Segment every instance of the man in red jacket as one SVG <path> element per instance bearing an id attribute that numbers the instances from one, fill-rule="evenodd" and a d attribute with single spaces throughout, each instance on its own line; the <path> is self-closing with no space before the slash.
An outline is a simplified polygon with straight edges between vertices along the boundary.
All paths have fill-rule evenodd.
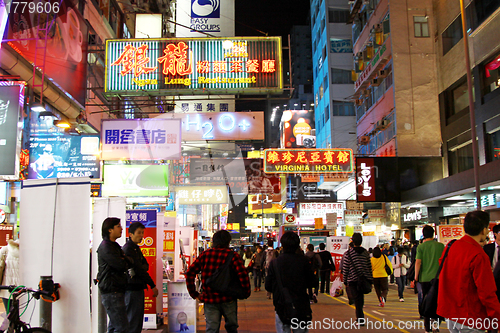
<path id="1" fill-rule="evenodd" d="M 450 332 L 484 332 L 484 330 L 493 330 L 498 328 L 500 317 L 500 304 L 496 296 L 496 288 L 489 259 L 481 245 L 485 242 L 489 229 L 489 214 L 483 211 L 474 211 L 467 214 L 464 221 L 464 230 L 466 234 L 451 246 L 439 277 L 439 286 L 437 314 L 445 318 Z"/>

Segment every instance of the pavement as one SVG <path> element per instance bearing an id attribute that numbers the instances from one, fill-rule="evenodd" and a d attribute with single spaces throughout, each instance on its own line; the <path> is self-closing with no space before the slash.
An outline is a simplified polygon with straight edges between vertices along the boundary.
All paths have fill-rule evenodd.
<path id="1" fill-rule="evenodd" d="M 369 294 L 365 296 L 365 304 L 364 311 L 367 322 L 365 327 L 355 328 L 352 324 L 355 319 L 355 313 L 354 306 L 349 306 L 347 296 L 333 297 L 327 294 L 319 294 L 318 303 L 311 304 L 313 315 L 313 323 L 309 330 L 310 333 L 321 332 L 349 332 L 358 331 L 408 333 L 425 332 L 418 310 L 418 300 L 412 289 L 404 289 L 405 302 L 399 302 L 396 285 L 390 285 L 388 297 L 384 307 L 380 307 L 374 290 Z M 239 333 L 255 332 L 264 333 L 276 332 L 274 307 L 271 300 L 266 298 L 266 293 L 263 288 L 261 292 L 253 292 L 249 299 L 238 301 L 238 307 Z M 197 328 L 197 332 L 205 332 L 205 324 L 202 307 L 200 305 Z M 440 332 L 449 332 L 444 322 L 439 328 Z M 221 332 L 226 332 L 221 323 Z"/>

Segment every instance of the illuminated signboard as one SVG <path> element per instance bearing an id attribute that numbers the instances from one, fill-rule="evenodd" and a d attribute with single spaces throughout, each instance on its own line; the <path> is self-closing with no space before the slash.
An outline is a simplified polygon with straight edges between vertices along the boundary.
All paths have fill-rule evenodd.
<path id="1" fill-rule="evenodd" d="M 353 154 L 352 149 L 346 148 L 340 149 L 266 149 L 264 158 L 265 164 L 265 172 L 269 173 L 347 173 L 353 171 Z"/>
<path id="2" fill-rule="evenodd" d="M 182 141 L 188 141 L 225 140 L 247 140 L 250 138 L 253 140 L 264 140 L 264 112 L 214 112 L 212 113 L 179 113 L 165 114 L 154 119 L 170 117 L 181 119 L 182 125 Z"/>
<path id="3" fill-rule="evenodd" d="M 299 208 L 300 218 L 317 218 L 322 217 L 326 220 L 326 213 L 337 213 L 337 219 L 339 222 L 343 220 L 344 216 L 344 211 L 343 202 L 337 202 L 333 203 L 300 203 Z"/>
<path id="4" fill-rule="evenodd" d="M 180 121 L 175 119 L 147 119 L 119 120 L 115 119 L 113 120 L 103 120 L 101 126 L 102 160 L 120 160 L 124 159 L 135 160 L 156 160 L 179 159 L 181 152 L 181 136 Z"/>
<path id="5" fill-rule="evenodd" d="M 102 186 L 102 196 L 168 196 L 168 167 L 165 165 L 104 165 L 104 182 Z"/>
<path id="6" fill-rule="evenodd" d="M 228 204 L 228 191 L 226 186 L 185 186 L 181 187 L 176 187 L 176 197 L 179 201 L 179 205 L 185 205 L 208 204 Z"/>
<path id="7" fill-rule="evenodd" d="M 252 94 L 282 93 L 281 37 L 254 37 L 232 38 L 184 38 L 107 40 L 106 45 L 106 69 L 105 92 L 114 95 L 142 95 L 146 94 L 179 95 L 202 95 L 218 93 L 229 94 L 247 93 Z"/>

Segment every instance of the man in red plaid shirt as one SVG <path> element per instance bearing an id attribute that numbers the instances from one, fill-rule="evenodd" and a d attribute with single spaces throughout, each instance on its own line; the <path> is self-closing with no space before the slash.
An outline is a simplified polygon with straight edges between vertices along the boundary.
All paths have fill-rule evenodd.
<path id="1" fill-rule="evenodd" d="M 225 262 L 228 255 L 232 251 L 229 247 L 231 239 L 230 233 L 225 230 L 220 230 L 213 235 L 213 248 L 205 251 L 199 256 L 189 268 L 185 274 L 188 291 L 191 297 L 199 300 L 205 304 L 206 333 L 219 332 L 222 315 L 225 320 L 225 328 L 228 333 L 236 333 L 238 328 L 237 313 L 237 299 L 229 296 L 223 295 L 217 292 L 212 291 L 210 287 L 207 287 L 205 281 L 210 276 Z M 247 290 L 248 297 L 251 292 L 250 283 L 247 271 L 239 254 L 234 251 L 230 266 L 236 272 L 242 287 Z M 201 277 L 203 290 L 201 294 L 196 290 L 195 283 L 195 276 L 201 272 Z"/>

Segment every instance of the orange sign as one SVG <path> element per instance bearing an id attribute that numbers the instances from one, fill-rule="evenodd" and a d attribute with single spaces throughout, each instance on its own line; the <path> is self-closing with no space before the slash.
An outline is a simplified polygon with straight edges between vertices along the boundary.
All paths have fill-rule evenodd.
<path id="1" fill-rule="evenodd" d="M 347 173 L 353 171 L 353 154 L 352 149 L 346 148 L 342 149 L 266 149 L 264 157 L 266 173 Z"/>
<path id="2" fill-rule="evenodd" d="M 175 231 L 173 230 L 164 230 L 163 249 L 164 252 L 173 251 L 174 251 L 175 247 Z"/>
<path id="3" fill-rule="evenodd" d="M 463 225 L 439 225 L 438 227 L 437 225 L 438 231 L 438 241 L 445 244 L 454 239 L 458 239 L 465 235 L 465 231 L 464 230 Z"/>

